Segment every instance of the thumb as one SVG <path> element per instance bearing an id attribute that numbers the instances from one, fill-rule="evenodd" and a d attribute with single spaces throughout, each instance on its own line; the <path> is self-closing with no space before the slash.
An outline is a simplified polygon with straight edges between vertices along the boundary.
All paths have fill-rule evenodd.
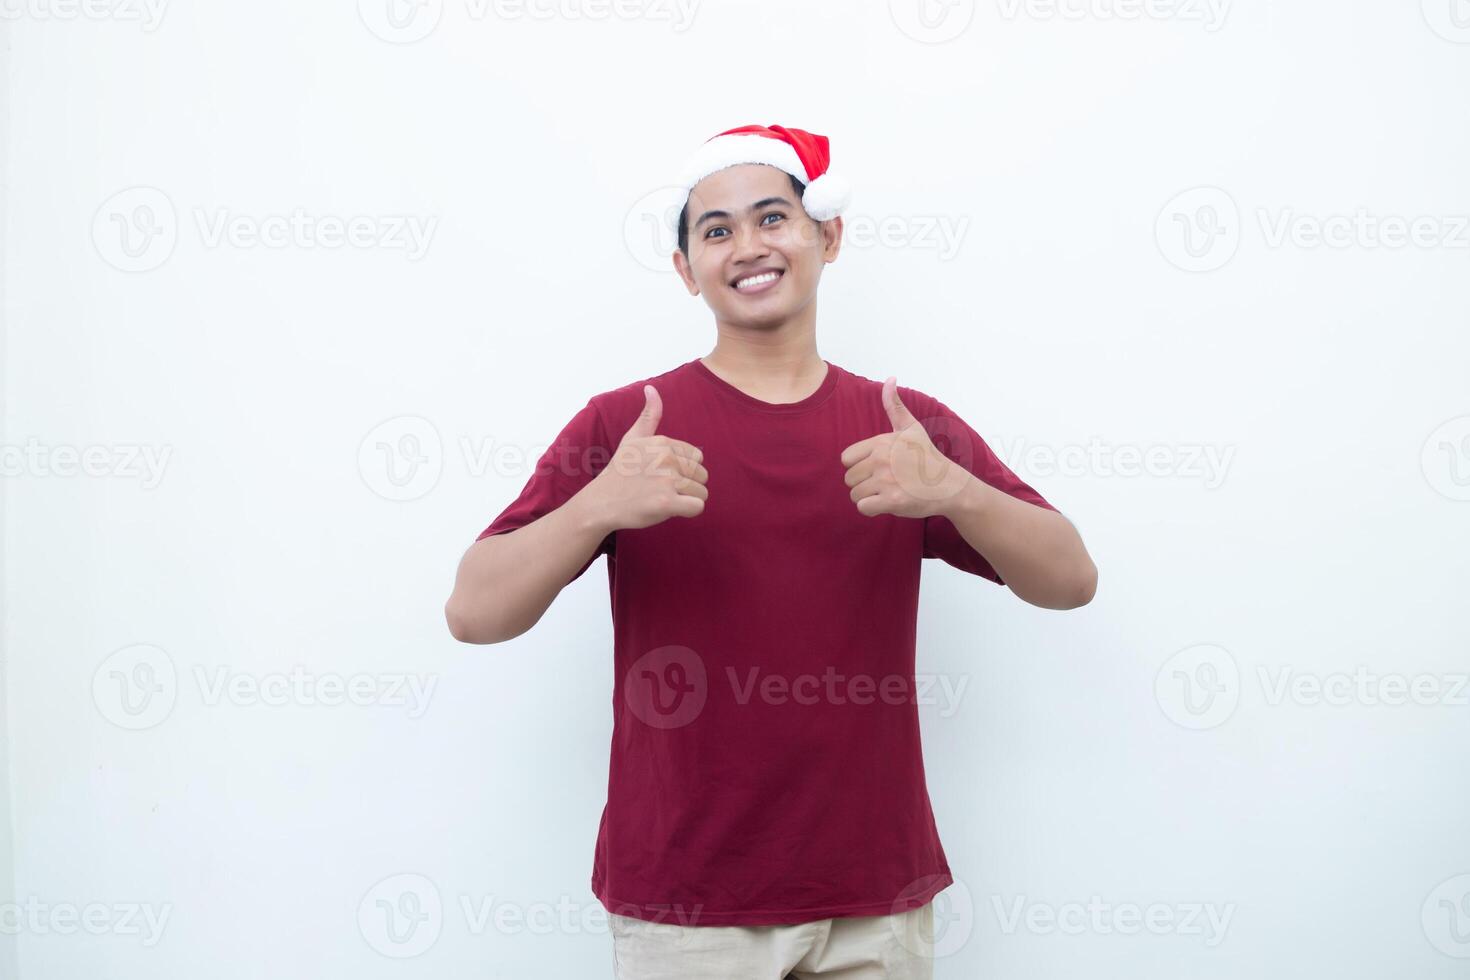
<path id="1" fill-rule="evenodd" d="M 631 427 L 627 431 L 623 439 L 654 436 L 662 414 L 662 406 L 661 399 L 656 389 L 651 385 L 646 384 L 642 387 L 645 395 L 645 403 L 644 408 Z"/>
<path id="2" fill-rule="evenodd" d="M 895 377 L 889 377 L 884 383 L 882 393 L 884 405 L 894 432 L 900 432 L 915 424 L 917 420 L 906 408 L 898 395 Z"/>

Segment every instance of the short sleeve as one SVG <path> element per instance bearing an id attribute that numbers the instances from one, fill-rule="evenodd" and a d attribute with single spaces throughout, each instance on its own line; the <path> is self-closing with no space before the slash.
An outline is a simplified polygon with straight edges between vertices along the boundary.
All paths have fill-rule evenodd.
<path id="1" fill-rule="evenodd" d="M 946 456 L 986 483 L 1017 498 L 1054 511 L 1058 510 L 1002 462 L 973 428 L 941 402 L 933 400 L 934 413 L 920 420 L 934 445 Z M 963 571 L 986 578 L 998 584 L 1005 584 L 1001 577 L 984 557 L 966 541 L 948 518 L 935 515 L 924 519 L 924 558 L 938 558 Z"/>
<path id="2" fill-rule="evenodd" d="M 477 541 L 493 535 L 518 529 L 559 508 L 584 487 L 606 466 L 611 454 L 600 412 L 594 402 L 590 401 L 573 416 L 539 458 L 532 474 L 518 495 L 477 537 Z M 614 553 L 615 532 L 610 532 L 600 543 L 597 549 L 568 582 L 578 579 L 599 555 Z"/>

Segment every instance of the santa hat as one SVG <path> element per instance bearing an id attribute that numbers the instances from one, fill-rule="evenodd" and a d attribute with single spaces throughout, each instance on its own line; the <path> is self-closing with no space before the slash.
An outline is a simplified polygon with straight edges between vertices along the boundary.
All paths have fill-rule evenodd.
<path id="1" fill-rule="evenodd" d="M 742 164 L 768 164 L 794 176 L 806 185 L 802 197 L 802 207 L 813 220 L 826 221 L 840 214 L 850 201 L 850 186 L 841 177 L 828 172 L 830 157 L 828 137 L 781 126 L 746 125 L 727 130 L 707 140 L 686 162 L 675 181 L 686 203 L 689 191 L 704 177 L 731 166 Z M 677 223 L 678 209 L 668 216 Z"/>

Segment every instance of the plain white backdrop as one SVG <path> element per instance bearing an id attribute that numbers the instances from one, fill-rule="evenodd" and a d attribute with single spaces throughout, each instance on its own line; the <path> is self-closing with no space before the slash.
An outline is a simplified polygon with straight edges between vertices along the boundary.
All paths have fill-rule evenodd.
<path id="1" fill-rule="evenodd" d="M 657 221 L 664 181 L 695 143 L 733 125 L 774 122 L 824 133 L 855 191 L 847 243 L 821 284 L 818 343 L 825 359 L 938 396 L 1077 524 L 1101 571 L 1097 599 L 1080 611 L 1048 612 L 939 562 L 925 563 L 917 668 L 948 682 L 922 710 L 928 783 L 956 884 L 940 896 L 938 978 L 1459 978 L 1470 963 L 1470 697 L 1464 609 L 1470 577 L 1470 185 L 1470 8 L 1461 0 L 1359 3 L 1204 0 L 907 0 L 852 2 L 461 0 L 207 3 L 202 0 L 3 0 L 4 735 L 0 857 L 0 978 L 551 978 L 611 976 L 610 938 L 587 881 L 607 777 L 612 643 L 603 560 L 565 591 L 531 633 L 498 647 L 455 644 L 441 615 L 460 553 L 525 483 L 533 458 L 589 396 L 704 355 L 715 343 L 710 313 L 670 272 Z"/>

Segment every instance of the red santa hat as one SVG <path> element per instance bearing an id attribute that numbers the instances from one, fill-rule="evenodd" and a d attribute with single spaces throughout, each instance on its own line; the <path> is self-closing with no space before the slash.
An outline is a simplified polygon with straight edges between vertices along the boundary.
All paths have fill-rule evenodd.
<path id="1" fill-rule="evenodd" d="M 686 162 L 676 179 L 676 186 L 682 189 L 685 202 L 689 191 L 704 177 L 731 166 L 742 164 L 765 164 L 773 166 L 801 180 L 805 185 L 801 203 L 807 214 L 815 220 L 824 221 L 839 215 L 850 201 L 850 186 L 841 177 L 828 172 L 830 154 L 828 137 L 798 129 L 779 126 L 746 125 L 724 131 L 707 140 Z M 673 221 L 678 221 L 678 210 L 669 215 Z"/>

